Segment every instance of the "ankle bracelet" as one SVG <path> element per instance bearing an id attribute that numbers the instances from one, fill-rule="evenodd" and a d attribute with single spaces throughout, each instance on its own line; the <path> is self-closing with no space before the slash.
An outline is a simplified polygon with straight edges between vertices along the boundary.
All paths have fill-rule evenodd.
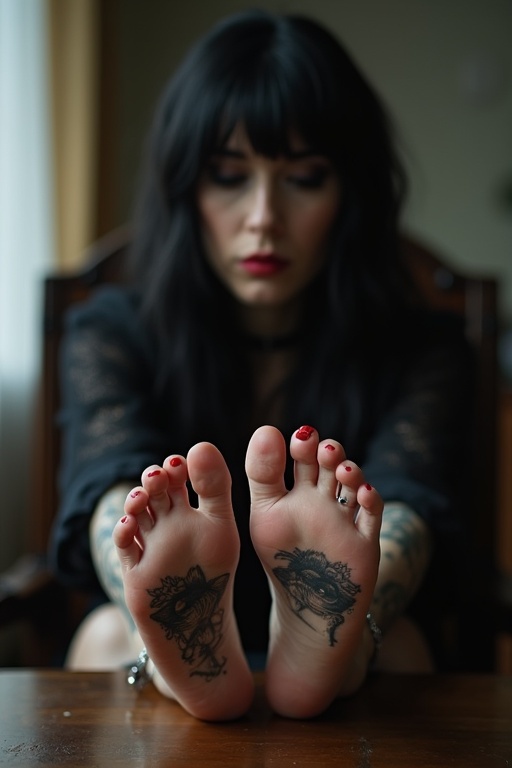
<path id="1" fill-rule="evenodd" d="M 374 643 L 375 648 L 370 663 L 371 667 L 375 662 L 375 660 L 382 643 L 382 632 L 380 628 L 375 621 L 371 613 L 369 611 L 366 616 L 367 623 L 371 633 Z"/>
<path id="2" fill-rule="evenodd" d="M 152 675 L 148 670 L 149 655 L 144 647 L 140 652 L 136 661 L 128 666 L 127 684 L 140 690 L 145 687 L 148 682 L 150 682 Z"/>

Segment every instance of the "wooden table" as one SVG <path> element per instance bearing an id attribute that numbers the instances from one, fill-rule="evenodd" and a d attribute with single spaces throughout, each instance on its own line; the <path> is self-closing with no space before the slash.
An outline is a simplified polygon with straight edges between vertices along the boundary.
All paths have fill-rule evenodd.
<path id="1" fill-rule="evenodd" d="M 353 698 L 336 702 L 326 714 L 312 721 L 292 721 L 275 716 L 266 706 L 260 684 L 254 706 L 248 715 L 235 723 L 209 724 L 195 720 L 149 686 L 139 693 L 127 687 L 123 673 L 73 673 L 60 670 L 5 670 L 0 672 L 0 765 L 26 768 L 66 766 L 163 768 L 169 766 L 217 766 L 221 768 L 288 768 L 292 766 L 335 766 L 339 768 L 427 768 L 512 766 L 512 676 L 376 676 Z"/>

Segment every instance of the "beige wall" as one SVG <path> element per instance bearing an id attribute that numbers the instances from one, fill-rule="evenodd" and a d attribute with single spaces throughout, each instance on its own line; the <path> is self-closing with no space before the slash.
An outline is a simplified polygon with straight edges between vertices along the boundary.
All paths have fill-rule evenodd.
<path id="1" fill-rule="evenodd" d="M 390 107 L 405 142 L 413 192 L 405 214 L 405 224 L 447 254 L 457 266 L 502 277 L 502 307 L 508 323 L 512 323 L 512 208 L 503 204 L 504 186 L 512 183 L 512 3 L 508 0 L 314 0 L 272 2 L 261 0 L 259 7 L 307 13 L 327 23 L 345 42 Z M 169 0 L 123 0 L 119 3 L 120 89 L 120 134 L 119 138 L 120 198 L 119 220 L 129 216 L 142 142 L 156 98 L 166 79 L 190 43 L 221 15 L 256 4 L 239 0 L 190 0 L 186 3 Z"/>
<path id="2" fill-rule="evenodd" d="M 99 0 L 49 0 L 50 18 L 51 62 L 55 184 L 56 238 L 56 260 L 61 267 L 72 266 L 79 262 L 84 248 L 96 237 L 95 200 L 98 141 L 97 129 L 98 121 L 99 29 Z"/>

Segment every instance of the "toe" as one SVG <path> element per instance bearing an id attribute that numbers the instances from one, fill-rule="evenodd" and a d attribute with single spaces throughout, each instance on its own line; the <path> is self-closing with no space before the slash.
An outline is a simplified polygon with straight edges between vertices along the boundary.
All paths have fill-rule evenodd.
<path id="1" fill-rule="evenodd" d="M 168 484 L 167 487 L 167 494 L 169 498 L 171 508 L 174 508 L 182 504 L 189 505 L 189 497 L 187 485 L 188 473 L 187 460 L 182 456 L 173 454 L 166 458 L 163 464 L 163 468 L 167 475 Z"/>
<path id="2" fill-rule="evenodd" d="M 231 476 L 223 456 L 217 448 L 210 443 L 203 442 L 197 444 L 190 449 L 187 456 L 187 464 L 190 481 L 199 499 L 199 510 L 204 513 L 218 517 L 232 518 L 231 491 Z"/>
<path id="3" fill-rule="evenodd" d="M 290 442 L 290 451 L 291 455 L 294 460 L 294 473 L 295 483 L 303 483 L 316 484 L 319 470 L 318 463 L 317 454 L 319 439 L 318 433 L 313 427 L 307 426 L 302 426 L 293 435 Z"/>
<path id="4" fill-rule="evenodd" d="M 336 496 L 346 500 L 343 505 L 346 509 L 354 510 L 358 505 L 357 495 L 358 489 L 364 481 L 364 477 L 360 468 L 352 462 L 347 460 L 338 465 L 335 474 L 338 483 Z"/>
<path id="5" fill-rule="evenodd" d="M 150 495 L 142 485 L 133 489 L 126 498 L 124 508 L 127 515 L 134 517 L 136 521 L 138 532 L 142 535 L 152 529 L 154 525 L 154 518 L 150 510 Z"/>
<path id="6" fill-rule="evenodd" d="M 336 469 L 345 459 L 345 453 L 341 444 L 333 440 L 324 440 L 318 444 L 317 458 L 319 467 L 317 484 L 320 491 L 329 497 L 334 497 L 337 486 L 337 481 L 335 473 Z"/>
<path id="7" fill-rule="evenodd" d="M 357 494 L 357 500 L 360 505 L 356 520 L 358 531 L 368 539 L 378 539 L 382 521 L 382 516 L 384 504 L 380 495 L 374 487 L 367 483 L 363 483 L 359 488 Z"/>
<path id="8" fill-rule="evenodd" d="M 145 511 L 148 503 L 149 497 L 146 491 L 141 485 L 137 487 L 133 488 L 127 496 L 124 505 L 124 510 L 127 514 L 136 516 Z"/>
<path id="9" fill-rule="evenodd" d="M 141 549 L 135 538 L 139 529 L 137 517 L 133 515 L 127 514 L 120 519 L 115 525 L 112 536 L 114 544 L 116 547 L 123 570 L 129 570 L 139 563 L 141 553 Z"/>
<path id="10" fill-rule="evenodd" d="M 142 531 L 146 530 L 160 517 L 168 513 L 170 509 L 170 500 L 167 492 L 168 486 L 168 479 L 167 474 L 163 468 L 156 465 L 152 465 L 145 470 L 142 475 L 142 485 L 148 496 L 148 500 L 147 507 L 150 513 L 147 521 L 142 514 L 138 523 Z"/>
<path id="11" fill-rule="evenodd" d="M 174 454 L 167 457 L 163 464 L 163 468 L 167 474 L 168 480 L 169 488 L 173 488 L 185 485 L 188 478 L 187 463 L 185 457 Z"/>
<path id="12" fill-rule="evenodd" d="M 249 482 L 252 504 L 273 503 L 286 494 L 286 489 L 284 481 L 284 474 L 286 463 L 286 445 L 280 430 L 270 426 L 263 426 L 256 430 L 249 443 L 246 458 L 246 471 Z"/>

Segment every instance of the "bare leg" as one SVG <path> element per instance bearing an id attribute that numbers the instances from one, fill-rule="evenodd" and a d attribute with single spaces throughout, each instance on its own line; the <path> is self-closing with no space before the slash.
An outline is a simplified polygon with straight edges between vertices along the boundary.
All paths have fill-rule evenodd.
<path id="1" fill-rule="evenodd" d="M 255 432 L 248 447 L 246 467 L 251 491 L 251 533 L 253 542 L 268 576 L 273 596 L 266 684 L 269 701 L 276 711 L 285 716 L 310 717 L 321 713 L 347 686 L 352 690 L 353 665 L 367 632 L 366 616 L 372 597 L 379 565 L 379 534 L 383 504 L 376 490 L 366 484 L 361 470 L 346 459 L 342 446 L 334 440 L 319 441 L 317 431 L 303 427 L 291 439 L 290 451 L 295 461 L 295 483 L 292 490 L 286 491 L 283 478 L 286 456 L 286 445 L 280 432 L 272 427 L 262 427 Z M 337 503 L 335 496 L 338 481 L 342 483 L 342 494 L 348 500 L 345 505 Z"/>
<path id="2" fill-rule="evenodd" d="M 93 514 L 90 526 L 90 538 L 91 552 L 98 577 L 111 602 L 100 606 L 89 613 L 79 626 L 70 645 L 65 662 L 67 668 L 79 670 L 117 669 L 133 661 L 141 650 L 142 643 L 124 603 L 123 586 L 121 574 L 121 566 L 112 542 L 112 530 L 123 513 L 126 496 L 133 484 L 124 481 L 112 487 L 101 497 Z"/>
<path id="3" fill-rule="evenodd" d="M 130 625 L 124 613 L 118 606 L 111 603 L 105 603 L 88 614 L 73 637 L 65 661 L 65 668 L 77 671 L 107 671 L 125 666 L 134 661 L 138 652 L 134 652 L 132 636 L 133 629 Z M 141 645 L 140 640 L 138 646 L 139 652 Z"/>
<path id="4" fill-rule="evenodd" d="M 213 444 L 201 443 L 191 449 L 187 458 L 172 456 L 165 461 L 163 467 L 150 467 L 143 473 L 142 486 L 131 491 L 127 498 L 124 517 L 116 525 L 113 535 L 122 568 L 126 603 L 157 672 L 155 681 L 162 692 L 174 698 L 189 712 L 199 718 L 209 720 L 232 719 L 243 715 L 252 702 L 253 690 L 252 677 L 242 651 L 232 605 L 233 580 L 239 557 L 239 539 L 231 504 L 231 479 L 223 458 Z M 187 475 L 199 497 L 199 509 L 190 507 L 186 485 Z"/>

